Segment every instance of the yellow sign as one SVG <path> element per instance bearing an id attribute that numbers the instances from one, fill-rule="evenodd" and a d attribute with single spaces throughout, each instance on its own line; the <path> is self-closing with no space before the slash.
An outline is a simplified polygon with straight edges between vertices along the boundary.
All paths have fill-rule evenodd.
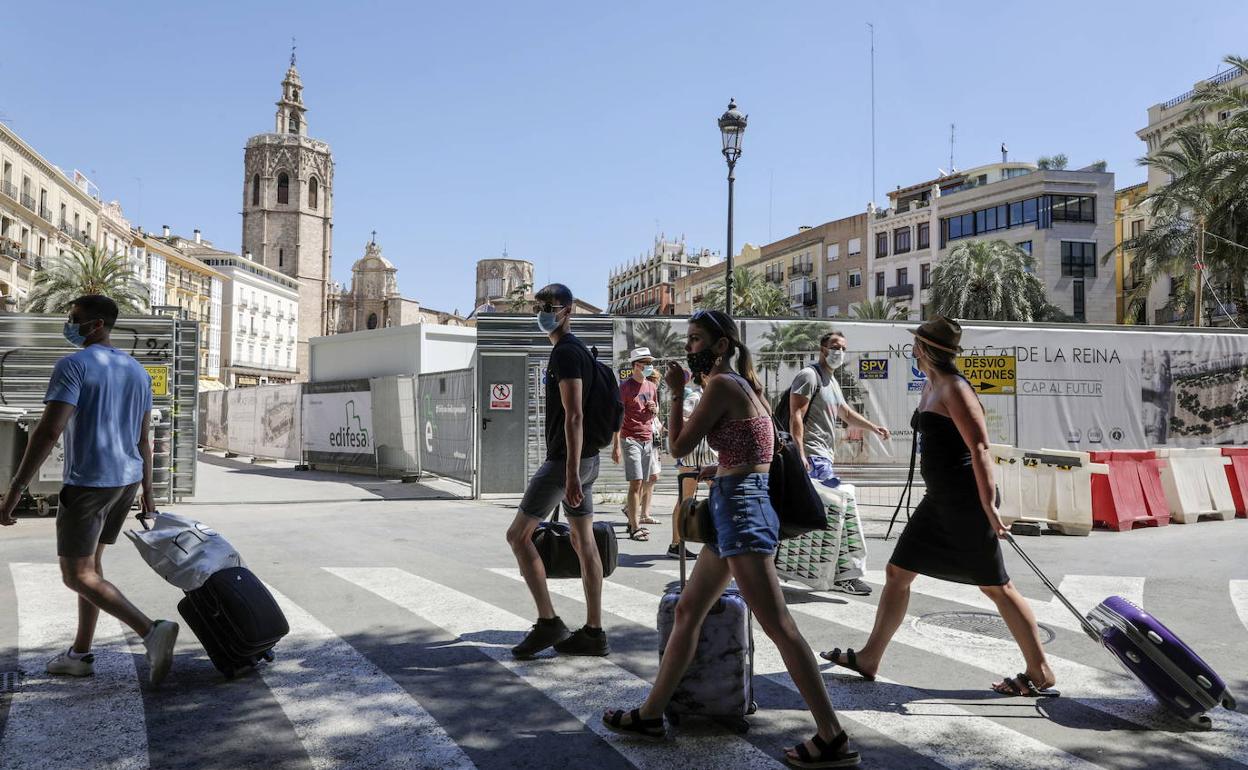
<path id="1" fill-rule="evenodd" d="M 957 364 L 960 371 L 964 375 L 978 394 L 1014 394 L 1016 390 L 1016 356 L 958 356 Z"/>
<path id="2" fill-rule="evenodd" d="M 144 365 L 151 378 L 152 396 L 167 396 L 169 393 L 169 367 L 166 365 Z"/>

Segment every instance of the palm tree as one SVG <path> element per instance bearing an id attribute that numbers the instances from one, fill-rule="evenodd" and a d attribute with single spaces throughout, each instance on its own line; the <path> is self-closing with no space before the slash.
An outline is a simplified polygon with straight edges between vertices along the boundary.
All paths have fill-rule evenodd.
<path id="1" fill-rule="evenodd" d="M 634 333 L 636 345 L 648 347 L 655 359 L 683 359 L 685 355 L 685 336 L 674 328 L 674 322 L 665 320 L 650 320 L 635 323 Z"/>
<path id="2" fill-rule="evenodd" d="M 930 287 L 931 306 L 934 312 L 950 317 L 982 320 L 1021 321 L 1061 320 L 1065 315 L 1048 300 L 1043 283 L 1031 271 L 1034 264 L 1032 257 L 1015 245 L 999 239 L 962 242 L 933 268 Z"/>
<path id="3" fill-rule="evenodd" d="M 909 316 L 908 310 L 900 306 L 895 300 L 878 297 L 873 299 L 865 300 L 855 304 L 850 309 L 852 317 L 859 319 L 886 320 L 906 320 Z"/>
<path id="4" fill-rule="evenodd" d="M 1145 197 L 1152 219 L 1148 231 L 1123 243 L 1122 250 L 1132 252 L 1141 269 L 1132 270 L 1140 279 L 1126 298 L 1128 315 L 1136 315 L 1143 306 L 1153 282 L 1167 275 L 1175 279 L 1177 292 L 1169 310 L 1183 313 L 1188 306 L 1202 307 L 1207 283 L 1225 288 L 1221 299 L 1237 310 L 1242 322 L 1248 323 L 1244 269 L 1248 266 L 1248 89 L 1208 83 L 1200 85 L 1191 101 L 1193 113 L 1214 109 L 1229 112 L 1229 118 L 1219 121 L 1198 121 L 1179 127 L 1159 150 L 1139 163 L 1163 171 L 1172 181 Z M 1248 73 L 1248 58 L 1229 56 L 1224 61 L 1241 73 Z M 1192 316 L 1196 324 L 1203 324 L 1205 312 Z"/>
<path id="5" fill-rule="evenodd" d="M 831 326 L 825 323 L 806 321 L 772 323 L 769 331 L 763 335 L 764 345 L 759 349 L 758 366 L 764 373 L 766 379 L 765 390 L 772 390 L 771 375 L 778 375 L 781 366 L 800 366 L 819 350 L 819 340 L 821 336 L 831 330 Z"/>
<path id="6" fill-rule="evenodd" d="M 149 293 L 144 283 L 130 267 L 127 257 L 120 251 L 110 254 L 97 244 L 85 249 L 75 249 L 67 254 L 49 258 L 42 270 L 36 272 L 32 284 L 32 290 L 23 307 L 24 312 L 54 314 L 64 312 L 72 301 L 80 296 L 94 294 L 107 296 L 115 301 L 122 313 L 145 313 L 149 306 Z"/>
<path id="7" fill-rule="evenodd" d="M 775 284 L 765 280 L 762 275 L 743 267 L 738 267 L 733 270 L 733 315 L 737 317 L 779 317 L 791 315 L 791 309 L 787 295 Z M 709 286 L 698 308 L 722 310 L 725 304 L 725 283 L 721 280 Z"/>

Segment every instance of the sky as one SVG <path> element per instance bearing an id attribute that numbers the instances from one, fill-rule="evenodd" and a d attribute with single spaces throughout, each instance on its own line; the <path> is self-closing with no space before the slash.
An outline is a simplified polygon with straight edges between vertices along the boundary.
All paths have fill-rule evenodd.
<path id="1" fill-rule="evenodd" d="M 733 97 L 750 117 L 736 180 L 735 244 L 762 244 L 865 209 L 872 192 L 870 22 L 875 28 L 875 200 L 884 206 L 886 191 L 932 178 L 950 163 L 950 124 L 955 124 L 954 163 L 959 169 L 997 161 L 1004 141 L 1014 161 L 1065 152 L 1073 169 L 1104 158 L 1121 188 L 1145 179 L 1136 132 L 1146 124 L 1147 110 L 1220 70 L 1224 54 L 1247 54 L 1248 4 L 1240 0 L 1007 3 L 997 2 L 544 2 L 328 2 L 61 2 L 12 4 L 3 14 L 5 54 L 0 60 L 0 119 L 60 168 L 82 170 L 99 186 L 103 200 L 119 200 L 132 223 L 189 235 L 195 227 L 222 249 L 239 249 L 246 138 L 270 131 L 295 36 L 310 135 L 330 143 L 335 156 L 333 275 L 345 283 L 374 229 L 406 295 L 438 310 L 472 310 L 475 261 L 507 254 L 535 263 L 538 283 L 560 280 L 589 302 L 605 307 L 609 270 L 647 251 L 659 233 L 720 252 L 725 248 L 726 172 L 716 120 Z"/>

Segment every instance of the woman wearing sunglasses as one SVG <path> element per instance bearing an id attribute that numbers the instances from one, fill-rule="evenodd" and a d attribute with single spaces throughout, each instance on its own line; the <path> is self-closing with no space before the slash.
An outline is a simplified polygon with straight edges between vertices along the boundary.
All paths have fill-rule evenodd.
<path id="1" fill-rule="evenodd" d="M 774 565 L 774 556 L 779 542 L 779 520 L 768 496 L 768 473 L 774 453 L 774 426 L 749 353 L 729 315 L 716 311 L 699 311 L 690 318 L 686 348 L 689 369 L 706 377 L 704 394 L 687 421 L 681 408 L 686 374 L 677 363 L 669 364 L 665 379 L 674 402 L 669 414 L 669 444 L 672 454 L 680 457 L 694 450 L 703 437 L 718 452 L 719 464 L 708 469 L 714 476 L 709 504 L 715 531 L 714 542 L 707 542 L 676 607 L 675 624 L 664 651 L 654 687 L 642 705 L 631 710 L 608 710 L 602 719 L 615 732 L 656 740 L 667 737 L 663 713 L 694 656 L 703 620 L 733 578 L 762 629 L 777 646 L 793 680 L 815 718 L 817 735 L 784 753 L 788 764 L 806 769 L 857 766 L 860 755 L 848 747 L 848 737 L 836 718 L 813 653 L 787 610 Z"/>

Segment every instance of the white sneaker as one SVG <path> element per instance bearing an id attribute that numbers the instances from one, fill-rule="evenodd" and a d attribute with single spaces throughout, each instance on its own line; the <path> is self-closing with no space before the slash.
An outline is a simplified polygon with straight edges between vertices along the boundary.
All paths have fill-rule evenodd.
<path id="1" fill-rule="evenodd" d="M 94 657 L 91 653 L 79 658 L 71 658 L 68 651 L 55 657 L 47 663 L 46 670 L 48 674 L 62 676 L 86 677 L 94 674 L 93 666 Z"/>
<path id="2" fill-rule="evenodd" d="M 150 633 L 143 641 L 147 652 L 147 658 L 150 669 L 149 681 L 152 686 L 159 685 L 168 673 L 171 665 L 174 647 L 179 630 L 179 624 L 165 620 L 156 620 Z"/>

